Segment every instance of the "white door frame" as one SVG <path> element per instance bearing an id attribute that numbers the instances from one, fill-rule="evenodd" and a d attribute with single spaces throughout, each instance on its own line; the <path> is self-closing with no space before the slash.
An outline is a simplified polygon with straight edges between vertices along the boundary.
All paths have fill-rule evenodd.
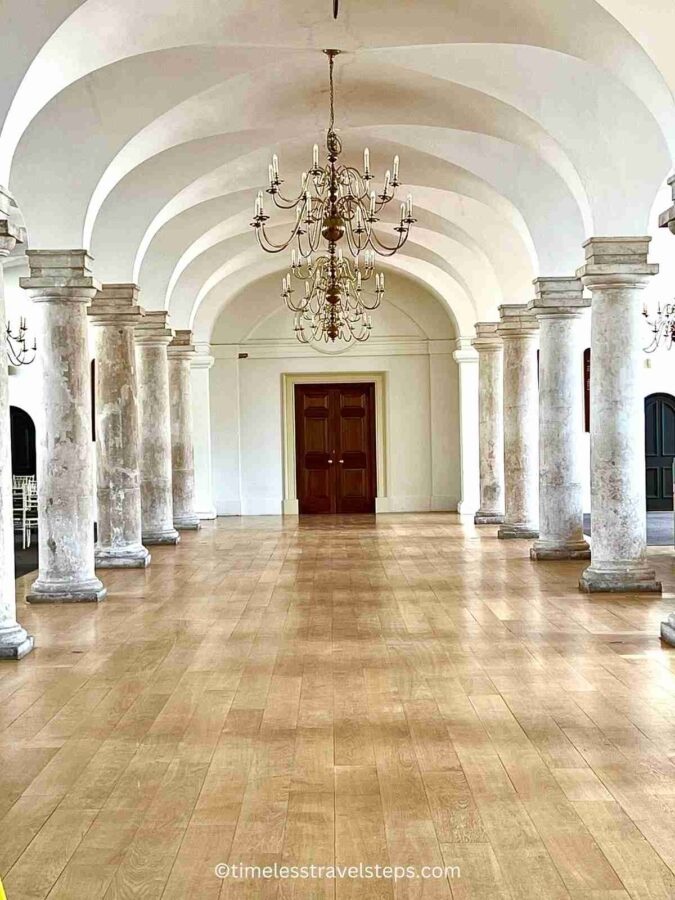
<path id="1" fill-rule="evenodd" d="M 324 383 L 337 384 L 373 383 L 375 387 L 376 451 L 376 512 L 383 512 L 388 510 L 388 451 L 387 407 L 388 397 L 386 372 L 355 373 L 314 373 L 310 374 L 290 373 L 282 373 L 283 465 L 283 485 L 284 493 L 282 511 L 284 515 L 299 515 L 299 507 L 297 494 L 295 406 L 295 385 L 300 384 L 320 384 Z"/>

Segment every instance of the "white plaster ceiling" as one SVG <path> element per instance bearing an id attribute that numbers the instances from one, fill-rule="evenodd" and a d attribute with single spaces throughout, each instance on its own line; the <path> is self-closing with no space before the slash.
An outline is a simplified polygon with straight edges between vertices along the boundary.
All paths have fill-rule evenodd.
<path id="1" fill-rule="evenodd" d="M 265 185 L 270 154 L 278 152 L 286 182 L 294 183 L 308 164 L 313 142 L 321 144 L 327 118 L 326 61 L 320 50 L 330 45 L 347 51 L 337 61 L 337 120 L 346 159 L 358 165 L 365 144 L 377 171 L 384 173 L 394 153 L 400 154 L 402 179 L 414 194 L 419 224 L 404 252 L 389 263 L 443 297 L 458 333 L 470 335 L 474 321 L 494 318 L 499 303 L 528 301 L 536 275 L 571 274 L 581 261 L 581 242 L 591 234 L 646 234 L 655 198 L 671 169 L 675 138 L 675 65 L 669 39 L 675 31 L 675 5 L 658 0 L 578 0 L 572 5 L 553 0 L 342 0 L 339 22 L 332 21 L 330 0 L 45 0 L 0 6 L 0 33 L 11 36 L 0 56 L 0 181 L 15 194 L 33 248 L 89 247 L 95 258 L 95 275 L 102 281 L 139 281 L 145 307 L 169 309 L 174 327 L 194 327 L 200 339 L 207 339 L 221 310 L 252 283 L 288 268 L 288 257 L 269 257 L 257 248 L 249 224 L 255 193 Z"/>

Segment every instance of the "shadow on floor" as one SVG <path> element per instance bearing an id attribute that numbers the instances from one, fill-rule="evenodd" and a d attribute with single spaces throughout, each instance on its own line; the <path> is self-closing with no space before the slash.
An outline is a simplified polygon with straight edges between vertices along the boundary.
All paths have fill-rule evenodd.
<path id="1" fill-rule="evenodd" d="M 14 553 L 15 559 L 15 578 L 19 578 L 38 569 L 38 554 L 37 535 L 33 533 L 30 547 L 26 549 L 22 548 L 20 535 L 15 535 Z"/>
<path id="2" fill-rule="evenodd" d="M 674 525 L 674 515 L 672 511 L 647 512 L 647 544 L 650 546 L 675 546 Z M 584 523 L 583 527 L 585 535 L 591 535 L 591 519 L 590 514 L 584 514 Z"/>

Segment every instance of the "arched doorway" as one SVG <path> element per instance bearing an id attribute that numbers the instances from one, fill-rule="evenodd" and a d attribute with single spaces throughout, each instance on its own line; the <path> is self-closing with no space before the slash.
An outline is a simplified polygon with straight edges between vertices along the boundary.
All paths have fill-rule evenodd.
<path id="1" fill-rule="evenodd" d="M 645 398 L 645 436 L 647 511 L 664 511 L 673 510 L 673 462 L 675 458 L 675 397 L 665 393 L 655 393 Z"/>
<path id="2" fill-rule="evenodd" d="M 36 475 L 36 434 L 34 422 L 29 414 L 19 407 L 10 406 L 11 445 L 12 457 L 12 474 L 18 476 Z"/>

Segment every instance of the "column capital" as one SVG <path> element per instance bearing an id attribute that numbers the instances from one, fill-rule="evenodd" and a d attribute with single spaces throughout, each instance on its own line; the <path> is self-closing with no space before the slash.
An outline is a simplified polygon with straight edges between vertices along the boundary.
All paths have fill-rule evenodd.
<path id="1" fill-rule="evenodd" d="M 189 329 L 179 329 L 174 331 L 174 336 L 172 341 L 168 348 L 168 355 L 170 359 L 186 359 L 191 360 L 195 353 L 195 348 L 192 342 L 192 331 Z"/>
<path id="2" fill-rule="evenodd" d="M 0 258 L 9 255 L 16 245 L 25 242 L 25 230 L 15 224 L 12 220 L 12 210 L 15 206 L 14 199 L 7 189 L 0 185 Z"/>
<path id="3" fill-rule="evenodd" d="M 659 269 L 658 264 L 650 264 L 647 260 L 651 236 L 590 237 L 583 245 L 585 253 L 585 264 L 577 270 L 576 276 L 582 280 L 584 285 L 591 289 L 619 289 L 623 287 L 631 287 L 639 289 L 645 287 L 650 277 L 658 273 Z"/>
<path id="4" fill-rule="evenodd" d="M 199 370 L 204 369 L 208 370 L 211 369 L 215 362 L 215 358 L 210 353 L 210 344 L 201 342 L 195 344 L 195 353 L 191 359 L 191 368 Z"/>
<path id="5" fill-rule="evenodd" d="M 498 335 L 504 339 L 519 338 L 535 338 L 538 331 L 538 323 L 533 314 L 529 312 L 527 304 L 505 304 L 499 306 L 500 321 L 498 327 Z"/>
<path id="6" fill-rule="evenodd" d="M 100 291 L 99 290 L 87 312 L 94 326 L 136 326 L 146 313 L 137 303 L 139 292 L 138 286 L 134 284 L 103 284 Z"/>
<path id="7" fill-rule="evenodd" d="M 541 277 L 534 279 L 533 283 L 535 287 L 535 298 L 528 303 L 528 310 L 534 314 L 538 319 L 548 316 L 555 317 L 577 317 L 582 315 L 584 309 L 590 306 L 591 300 L 583 296 L 584 286 L 581 278 L 573 277 Z"/>
<path id="8" fill-rule="evenodd" d="M 173 337 L 173 332 L 168 325 L 168 312 L 164 310 L 145 310 L 143 316 L 138 322 L 135 327 L 135 340 L 138 345 L 162 345 L 169 346 Z"/>
<path id="9" fill-rule="evenodd" d="M 668 228 L 675 235 L 675 204 L 668 209 L 659 215 L 659 227 Z M 675 201 L 675 174 L 668 179 L 668 183 L 671 187 L 673 201 Z"/>
<path id="10" fill-rule="evenodd" d="M 459 364 L 474 363 L 478 363 L 478 355 L 472 345 L 472 338 L 461 336 L 456 339 L 455 344 L 456 348 L 452 355 L 454 360 Z"/>
<path id="11" fill-rule="evenodd" d="M 479 322 L 475 324 L 476 336 L 472 341 L 472 346 L 478 351 L 498 351 L 503 349 L 503 342 L 498 332 L 499 322 Z"/>
<path id="12" fill-rule="evenodd" d="M 86 250 L 79 249 L 69 250 L 27 250 L 26 254 L 30 269 L 30 276 L 20 278 L 20 286 L 29 292 L 34 302 L 64 301 L 89 303 L 101 286 L 94 278 L 91 269 L 92 258 Z"/>

